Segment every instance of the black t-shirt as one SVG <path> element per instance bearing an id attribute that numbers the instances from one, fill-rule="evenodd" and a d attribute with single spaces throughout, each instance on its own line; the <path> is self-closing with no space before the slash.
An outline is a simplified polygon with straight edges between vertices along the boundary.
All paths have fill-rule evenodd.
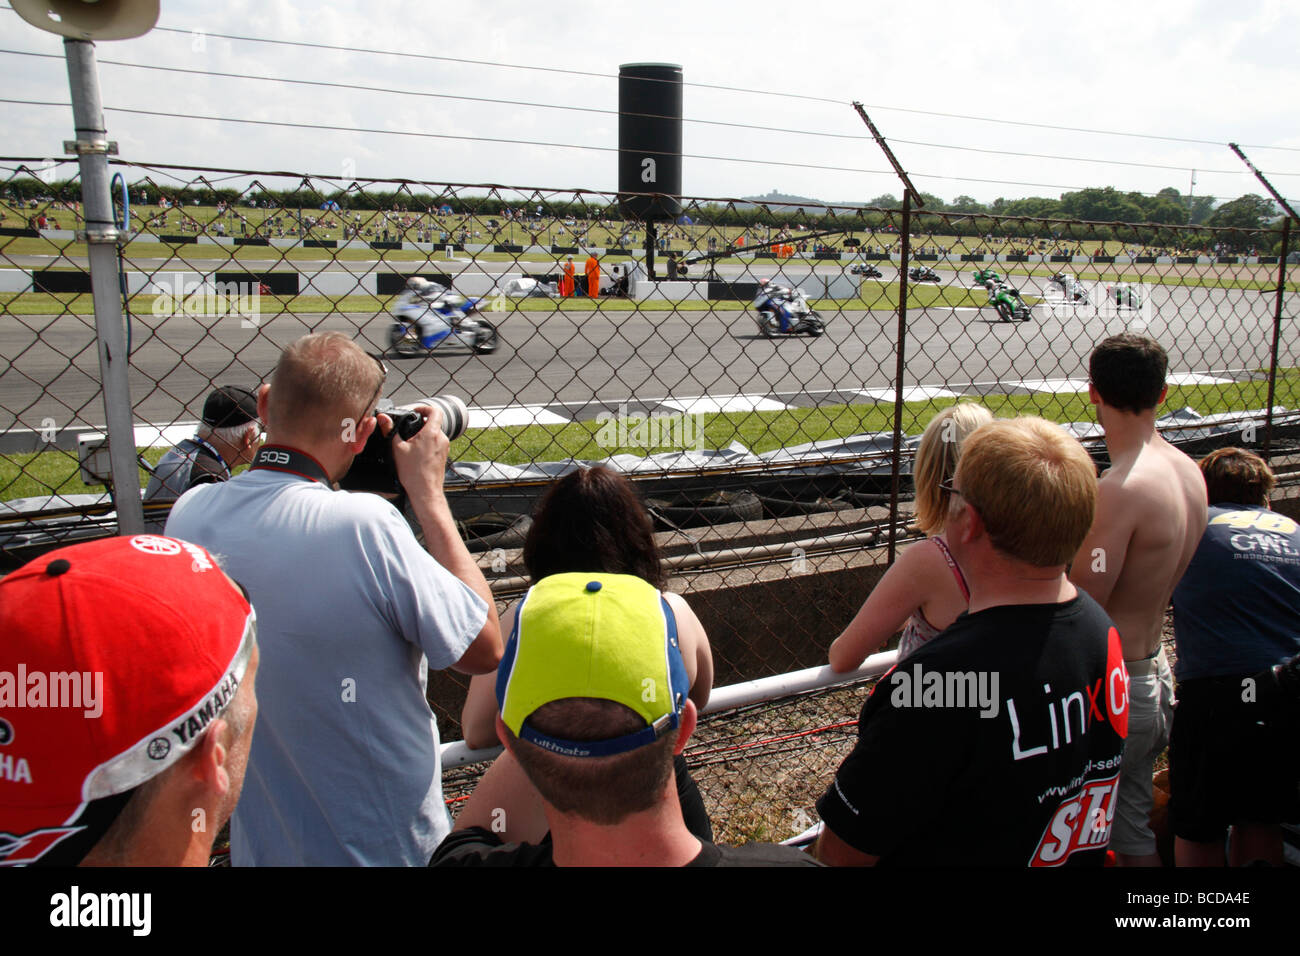
<path id="1" fill-rule="evenodd" d="M 554 866 L 549 835 L 541 845 L 511 843 L 504 845 L 498 835 L 480 826 L 454 831 L 446 837 L 434 854 L 428 866 L 529 867 Z M 771 844 L 754 843 L 736 847 L 719 846 L 702 840 L 700 853 L 685 866 L 692 867 L 761 867 L 820 866 L 818 862 L 807 854 L 794 848 Z"/>
<path id="2" fill-rule="evenodd" d="M 909 866 L 1046 866 L 1103 862 L 1112 823 L 1128 714 L 1127 678 L 1118 631 L 1094 599 L 1083 593 L 1065 604 L 1003 606 L 961 616 L 946 632 L 922 647 L 881 678 L 862 709 L 858 742 L 817 807 L 826 825 L 845 843 L 886 863 Z"/>

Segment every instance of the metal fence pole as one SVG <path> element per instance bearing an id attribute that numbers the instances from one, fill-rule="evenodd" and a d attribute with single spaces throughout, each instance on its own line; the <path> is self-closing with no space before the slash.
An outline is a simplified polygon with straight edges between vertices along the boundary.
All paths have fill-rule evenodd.
<path id="1" fill-rule="evenodd" d="M 905 188 L 903 197 L 901 235 L 901 260 L 899 268 L 899 295 L 896 349 L 894 420 L 893 426 L 890 505 L 890 520 L 888 540 L 888 560 L 892 564 L 896 555 L 902 432 L 903 400 L 907 314 L 907 273 L 910 256 L 910 212 L 911 190 Z"/>
<path id="2" fill-rule="evenodd" d="M 133 534 L 145 531 L 137 464 L 132 407 L 127 376 L 128 360 L 123 323 L 117 245 L 119 234 L 114 220 L 107 163 L 108 144 L 104 124 L 93 42 L 68 38 L 64 42 L 76 134 L 75 149 L 79 158 L 84 223 L 90 269 L 98 354 L 108 436 L 114 498 L 119 534 Z"/>
<path id="3" fill-rule="evenodd" d="M 1286 270 L 1291 222 L 1291 217 L 1284 219 L 1281 248 L 1279 260 L 1278 283 L 1276 293 L 1269 375 L 1263 456 L 1266 460 L 1270 460 L 1274 412 L 1273 411 L 1277 370 L 1281 320 L 1285 289 Z"/>

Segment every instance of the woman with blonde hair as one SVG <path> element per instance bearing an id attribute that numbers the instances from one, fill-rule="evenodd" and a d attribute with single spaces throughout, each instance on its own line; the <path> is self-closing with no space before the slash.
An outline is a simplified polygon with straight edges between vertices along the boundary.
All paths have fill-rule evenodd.
<path id="1" fill-rule="evenodd" d="M 927 426 L 918 447 L 913 468 L 917 525 L 928 538 L 903 550 L 876 585 L 851 623 L 834 641 L 829 652 L 830 667 L 837 672 L 851 672 L 901 628 L 904 632 L 898 647 L 899 661 L 947 628 L 969 605 L 969 593 L 963 574 L 950 553 L 943 536 L 951 495 L 943 486 L 953 478 L 964 440 L 978 428 L 994 419 L 988 410 L 974 402 L 962 402 L 941 411 Z"/>

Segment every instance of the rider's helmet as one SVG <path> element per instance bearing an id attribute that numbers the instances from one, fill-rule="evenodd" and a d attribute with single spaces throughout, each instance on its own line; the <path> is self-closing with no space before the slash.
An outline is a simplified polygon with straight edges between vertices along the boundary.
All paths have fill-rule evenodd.
<path id="1" fill-rule="evenodd" d="M 418 276 L 413 276 L 407 280 L 406 285 L 407 290 L 421 296 L 430 290 L 432 283 L 428 280 Z"/>

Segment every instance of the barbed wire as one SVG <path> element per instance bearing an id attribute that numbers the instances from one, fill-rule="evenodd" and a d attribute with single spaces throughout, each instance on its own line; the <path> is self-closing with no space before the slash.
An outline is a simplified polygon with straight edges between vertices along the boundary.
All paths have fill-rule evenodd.
<path id="1" fill-rule="evenodd" d="M 307 186 L 317 180 L 328 183 L 383 185 L 402 187 L 420 186 L 461 190 L 481 190 L 488 194 L 516 193 L 521 197 L 539 197 L 554 193 L 608 200 L 618 194 L 609 190 L 546 186 L 527 186 L 486 183 L 450 183 L 401 177 L 372 177 L 279 170 L 238 169 L 205 165 L 145 162 L 110 157 L 109 165 L 159 172 L 180 183 L 192 184 L 194 180 L 175 175 L 172 171 L 222 174 L 219 178 L 204 176 L 202 181 L 210 184 L 244 178 L 289 178 Z M 681 195 L 683 203 L 720 203 L 781 211 L 799 208 L 811 213 L 826 211 L 848 215 L 869 211 L 892 211 L 886 207 L 849 203 L 834 203 L 815 200 L 796 202 L 778 200 L 768 201 L 761 197 L 708 197 Z M 1027 224 L 1068 225 L 1084 222 L 1091 224 L 1106 224 L 1111 221 L 1078 219 L 1056 216 L 1023 216 L 991 211 L 920 210 L 917 215 L 939 216 L 949 220 L 990 218 Z M 0 166 L 0 171 L 21 171 L 25 163 L 77 164 L 76 158 L 18 157 L 0 156 L 0 164 L 17 163 L 17 167 Z M 1237 232 L 1239 227 L 1213 227 L 1201 224 L 1140 223 L 1160 228 L 1168 226 L 1211 232 Z M 1083 188 L 1031 183 L 1015 184 L 1077 190 Z M 929 178 L 962 178 L 930 176 Z"/>
<path id="2" fill-rule="evenodd" d="M 559 67 L 517 63 L 398 50 L 388 50 L 276 38 L 257 37 L 184 28 L 156 26 L 151 32 L 190 36 L 199 35 L 238 42 L 255 43 L 360 54 L 425 60 L 493 68 L 542 72 L 596 79 L 617 79 L 619 74 Z M 1222 147 L 1227 145 L 1221 141 L 1161 134 L 1072 126 L 897 106 L 877 103 L 864 105 L 871 109 L 1006 125 L 1097 135 L 1115 136 Z M 819 95 L 688 81 L 683 81 L 682 86 L 745 94 L 785 98 L 841 106 L 848 105 L 848 100 Z M 1262 144 L 1240 144 L 1245 148 L 1300 152 L 1300 147 Z M 674 82 L 645 78 L 646 82 Z"/>
<path id="3" fill-rule="evenodd" d="M 1201 174 L 1241 175 L 1245 171 L 1241 168 L 1233 169 L 1209 169 L 1197 166 L 1186 165 L 1182 166 L 1131 161 L 1109 158 L 1097 158 L 1031 153 L 1019 151 L 916 141 L 889 137 L 890 144 L 902 144 L 930 148 L 990 154 L 1059 161 L 1131 166 L 1184 172 L 1191 171 Z M 1265 175 L 1278 176 L 1300 176 L 1300 172 L 1293 173 L 1264 171 Z"/>
<path id="4" fill-rule="evenodd" d="M 676 119 L 658 114 L 622 111 L 602 108 L 443 93 L 298 78 L 264 76 L 100 59 L 100 65 L 223 78 L 381 93 L 385 94 L 588 113 L 612 116 L 630 116 L 649 119 Z M 1210 169 L 1188 165 L 1159 164 L 1114 159 L 1043 154 L 891 138 L 891 142 L 922 147 L 1038 159 L 1111 165 L 1120 165 L 1184 172 L 1195 170 L 1199 174 L 1241 175 L 1241 169 Z M 865 135 L 780 127 L 687 117 L 681 117 L 684 123 L 725 127 L 774 133 L 871 142 L 871 137 Z M 63 60 L 60 55 L 1 49 L 0 53 Z M 1266 176 L 1300 176 L 1300 173 L 1264 170 Z"/>
<path id="5" fill-rule="evenodd" d="M 616 116 L 631 116 L 648 119 L 676 119 L 658 114 L 622 111 L 602 108 L 443 93 L 298 78 L 264 76 L 101 59 L 101 65 L 212 77 L 418 97 Z M 1174 165 L 1115 159 L 1042 154 L 892 138 L 890 142 L 929 148 L 1069 162 L 1127 166 L 1183 172 L 1195 171 L 1200 174 L 1242 175 L 1241 169 L 1210 169 L 1188 165 Z M 871 142 L 871 136 L 815 130 L 798 129 L 697 118 L 681 117 L 684 123 L 732 128 L 782 134 Z M 0 54 L 4 54 L 63 60 L 60 55 L 1 49 Z M 1300 176 L 1300 173 L 1264 170 L 1266 176 Z"/>
<path id="6" fill-rule="evenodd" d="M 1006 180 L 996 180 L 923 173 L 911 173 L 916 178 L 1023 186 L 1076 192 L 1095 187 Z M 308 174 L 311 178 L 342 181 L 346 179 L 409 185 L 414 184 L 425 184 L 425 181 L 405 178 L 343 177 L 332 174 Z M 111 160 L 109 164 L 137 166 L 145 168 L 188 170 L 206 170 L 214 168 L 208 165 L 176 164 L 157 164 Z M 860 205 L 809 200 L 801 202 L 778 201 L 768 204 L 779 206 L 798 206 L 852 209 L 865 208 Z M 225 179 L 234 179 L 253 175 L 298 178 L 303 174 L 286 171 L 242 171 L 223 168 L 222 172 L 231 173 Z M 75 163 L 76 159 L 63 157 L 0 157 L 0 162 L 55 163 Z M 728 202 L 765 205 L 763 197 L 732 197 Z M 545 186 L 532 188 L 540 192 L 576 191 L 568 187 Z M 455 184 L 459 186 L 496 189 L 516 188 L 490 184 Z M 617 151 L 614 147 L 590 147 L 573 145 L 569 148 Z M 944 215 L 997 215 L 994 213 L 960 213 L 945 210 Z M 1230 198 L 1201 193 L 1201 197 L 1217 201 L 1225 201 Z M 467 138 L 442 134 L 411 133 L 416 136 L 442 136 L 455 139 Z M 1158 196 L 1159 192 L 1127 191 L 1148 197 Z M 732 160 L 748 163 L 764 163 L 764 160 Z M 281 125 L 267 121 L 241 121 L 246 122 L 260 122 L 270 125 Z M 24 102 L 0 98 L 0 102 Z M 522 142 L 507 139 L 503 142 Z M 373 132 L 394 132 L 378 130 Z"/>
<path id="7" fill-rule="evenodd" d="M 196 32 L 213 37 L 235 41 L 266 43 L 387 56 L 400 56 L 498 68 L 544 71 L 592 78 L 617 79 L 619 74 L 575 70 L 566 68 L 508 63 L 462 57 L 360 48 L 300 41 L 252 37 L 176 28 L 157 27 L 154 32 L 168 32 L 192 36 Z M 1126 136 L 1224 147 L 1224 142 L 1152 134 L 1082 128 L 953 113 L 945 113 L 877 104 L 869 108 L 980 121 L 1093 134 Z M 848 100 L 817 95 L 686 81 L 682 81 L 684 86 L 696 88 L 795 99 L 841 106 L 848 105 Z M 1300 147 L 1266 146 L 1255 144 L 1242 144 L 1244 148 L 1286 150 L 1300 152 Z"/>
<path id="8" fill-rule="evenodd" d="M 233 73 L 101 59 L 97 63 L 104 65 L 223 78 L 318 87 L 499 105 L 516 106 L 616 116 L 630 116 L 649 119 L 678 119 L 659 114 L 624 111 L 603 108 L 452 94 L 316 80 Z M 745 129 L 760 131 L 871 142 L 871 137 L 855 133 L 844 133 L 775 127 L 718 120 L 683 117 L 682 121 L 687 123 Z M 5 54 L 62 60 L 62 55 L 0 49 L 0 54 Z"/>
<path id="9" fill-rule="evenodd" d="M 168 118 L 338 132 L 522 145 L 618 153 L 617 147 L 440 133 L 329 125 L 215 116 L 105 106 L 103 111 Z M 681 157 L 709 161 L 891 176 L 890 170 L 803 163 L 788 161 L 682 153 Z M 1079 185 L 961 176 L 913 171 L 912 175 L 918 178 L 1002 186 L 1015 186 L 1076 192 L 1097 187 Z M 1075 158 L 1078 162 L 1140 166 L 1187 172 L 1191 167 L 1164 166 L 1125 161 Z M 69 102 L 0 98 L 0 103 L 71 109 Z M 949 146 L 944 148 L 1045 159 L 1067 159 L 1071 158 L 966 147 Z M 1160 191 L 1122 190 L 1148 197 L 1157 197 Z M 1195 167 L 1197 173 L 1238 174 L 1228 170 L 1207 170 Z M 1225 201 L 1231 197 L 1202 193 L 1201 196 L 1216 201 Z M 912 145 L 935 146 L 940 144 L 915 143 L 905 140 L 891 140 Z M 1294 176 L 1300 173 L 1270 172 L 1265 175 Z M 48 161 L 45 157 L 32 161 Z"/>

